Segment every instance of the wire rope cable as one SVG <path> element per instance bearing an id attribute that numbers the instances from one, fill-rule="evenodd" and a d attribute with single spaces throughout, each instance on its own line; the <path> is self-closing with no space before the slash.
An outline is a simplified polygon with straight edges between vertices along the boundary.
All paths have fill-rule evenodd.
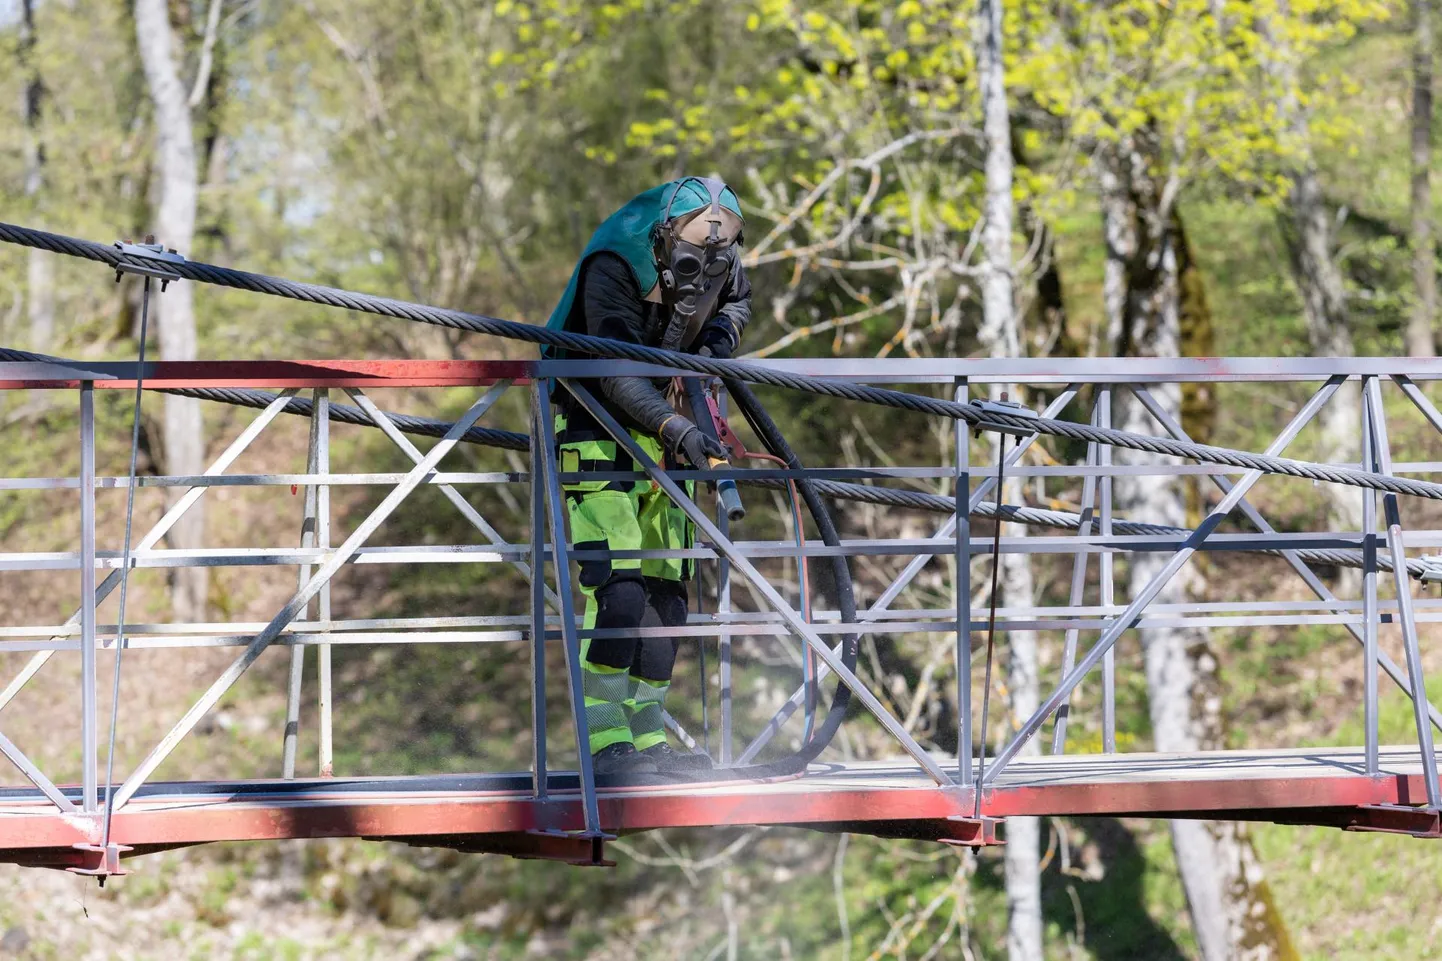
<path id="1" fill-rule="evenodd" d="M 1002 522 L 999 517 L 994 519 L 993 550 L 983 686 L 983 696 L 980 723 L 980 748 L 973 817 L 979 819 L 981 815 L 982 798 L 984 794 L 987 734 L 993 663 L 996 615 L 998 604 L 998 585 L 1002 556 L 1000 550 L 1001 527 Z M 1004 476 L 1006 433 L 998 433 L 997 497 L 1002 496 Z"/>
<path id="2" fill-rule="evenodd" d="M 112 692 L 112 699 L 105 782 L 106 798 L 101 848 L 108 849 L 114 812 L 114 769 L 121 681 L 122 656 L 125 645 L 125 632 L 132 540 L 145 361 L 152 278 L 143 277 L 141 313 L 139 331 L 138 362 L 133 407 L 131 440 L 128 468 L 128 477 L 120 578 Z"/>
<path id="3" fill-rule="evenodd" d="M 1203 462 L 1442 501 L 1442 484 L 1201 444 L 1066 421 L 983 410 L 974 405 L 895 390 L 780 371 L 754 363 L 686 354 L 499 319 L 493 317 L 291 280 L 178 258 L 163 261 L 164 269 L 177 278 L 475 333 L 486 334 L 600 357 L 629 360 L 666 367 L 961 420 L 973 427 L 1027 434 L 1038 433 Z M 0 241 L 103 263 L 113 269 L 153 270 L 157 261 L 118 247 L 0 222 Z"/>

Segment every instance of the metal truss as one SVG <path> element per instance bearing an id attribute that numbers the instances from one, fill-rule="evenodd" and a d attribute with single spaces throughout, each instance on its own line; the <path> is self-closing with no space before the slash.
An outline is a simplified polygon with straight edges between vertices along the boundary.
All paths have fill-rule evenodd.
<path id="1" fill-rule="evenodd" d="M 80 542 L 72 553 L 0 549 L 0 571 L 79 570 L 81 603 L 63 624 L 0 625 L 0 650 L 33 652 L 28 662 L 0 693 L 2 711 L 55 655 L 80 657 L 80 784 L 61 788 L 2 733 L 0 749 L 34 789 L 0 790 L 0 809 L 24 816 L 33 845 L 0 824 L 0 857 L 117 874 L 120 856 L 221 837 L 220 800 L 206 799 L 194 828 L 163 829 L 156 770 L 274 643 L 290 647 L 275 803 L 330 812 L 315 785 L 353 781 L 334 769 L 331 653 L 335 645 L 523 643 L 530 665 L 531 770 L 504 782 L 505 791 L 443 803 L 522 805 L 469 821 L 495 837 L 462 839 L 421 817 L 374 833 L 419 843 L 599 864 L 615 830 L 707 823 L 703 790 L 669 789 L 624 799 L 596 787 L 590 765 L 580 667 L 581 639 L 616 633 L 584 628 L 575 608 L 572 563 L 598 556 L 567 542 L 564 486 L 578 477 L 559 473 L 551 426 L 553 391 L 568 391 L 630 455 L 640 473 L 620 475 L 657 485 L 695 524 L 699 542 L 685 551 L 632 551 L 626 557 L 685 556 L 716 565 L 716 608 L 678 629 L 643 628 L 640 633 L 717 646 L 718 764 L 740 769 L 772 754 L 829 676 L 849 688 L 869 718 L 907 758 L 855 791 L 855 810 L 822 805 L 804 792 L 808 782 L 833 800 L 851 795 L 850 767 L 828 760 L 791 787 L 763 792 L 774 807 L 743 805 L 752 823 L 788 823 L 976 844 L 996 840 L 990 817 L 1047 810 L 1099 813 L 1078 779 L 1100 777 L 1115 811 L 1244 815 L 1201 787 L 1195 809 L 1182 805 L 1165 779 L 1098 773 L 1117 753 L 1116 646 L 1129 632 L 1178 625 L 1213 629 L 1335 625 L 1358 641 L 1364 744 L 1324 771 L 1276 762 L 1277 774 L 1257 775 L 1254 760 L 1220 751 L 1172 760 L 1282 819 L 1305 819 L 1356 829 L 1433 834 L 1442 801 L 1432 732 L 1442 717 L 1426 696 L 1420 625 L 1442 621 L 1442 601 L 1414 597 L 1409 569 L 1420 549 L 1442 545 L 1442 530 L 1404 529 L 1399 495 L 1381 495 L 1363 494 L 1363 529 L 1279 532 L 1248 498 L 1262 472 L 1160 462 L 1113 465 L 1110 446 L 1087 442 L 1067 465 L 1054 445 L 1040 464 L 1038 435 L 1022 436 L 1005 453 L 1007 473 L 1080 492 L 1073 530 L 1000 540 L 1000 550 L 1067 565 L 1063 590 L 1031 608 L 998 610 L 1002 647 L 1009 630 L 1056 631 L 1061 658 L 1054 685 L 977 778 L 971 645 L 985 619 L 973 594 L 972 563 L 992 563 L 990 529 L 975 537 L 971 516 L 1000 496 L 995 475 L 972 462 L 970 435 L 958 421 L 951 449 L 930 465 L 877 467 L 817 465 L 802 477 L 946 485 L 965 506 L 923 538 L 847 538 L 838 546 L 736 538 L 722 515 L 713 520 L 680 486 L 683 480 L 796 476 L 786 470 L 676 471 L 652 461 L 583 383 L 598 373 L 669 374 L 664 369 L 622 362 L 348 362 L 150 365 L 145 387 L 284 387 L 198 476 L 140 478 L 138 484 L 179 490 L 131 553 L 130 567 L 295 567 L 296 591 L 267 622 L 124 624 L 125 648 L 237 647 L 237 655 L 118 785 L 101 786 L 95 657 L 115 644 L 118 626 L 98 623 L 97 609 L 121 582 L 120 553 L 97 542 L 96 492 L 125 486 L 126 479 L 99 475 L 95 461 L 95 390 L 134 387 L 128 365 L 0 364 L 0 389 L 75 391 L 79 404 L 80 476 L 0 478 L 0 492 L 73 489 L 79 497 Z M 1084 400 L 1087 423 L 1109 428 L 1118 395 L 1141 405 L 1164 437 L 1190 441 L 1177 416 L 1152 391 L 1157 384 L 1201 381 L 1320 385 L 1265 449 L 1279 456 L 1342 391 L 1362 403 L 1361 467 L 1382 474 L 1434 474 L 1442 464 L 1393 458 L 1383 384 L 1441 433 L 1442 415 L 1421 385 L 1442 378 L 1437 362 L 1343 359 L 1316 360 L 1138 361 L 778 361 L 777 368 L 864 382 L 931 384 L 964 403 L 974 388 L 1000 384 L 1051 395 L 1043 416 L 1060 417 Z M 529 615 L 470 610 L 411 618 L 332 610 L 331 580 L 347 564 L 504 564 L 530 584 Z M 906 722 L 891 695 L 844 662 L 835 636 L 859 632 L 881 639 L 914 633 L 950 639 L 956 754 L 943 754 Z M 299 545 L 161 548 L 161 541 L 188 510 L 216 486 L 305 488 Z M 1205 603 L 1158 604 L 1156 598 L 1197 551 L 1272 551 L 1268 565 L 1293 572 L 1316 601 L 1227 597 Z M 761 572 L 759 561 L 839 556 L 900 563 L 889 580 L 867 583 L 869 602 L 850 625 L 833 610 L 810 611 Z M 1139 474 L 1206 477 L 1221 496 L 1190 533 L 1116 534 L 1114 481 Z M 740 638 L 765 646 L 789 636 L 819 664 L 757 731 L 741 731 L 735 695 Z M 531 446 L 528 470 L 443 472 L 442 461 L 505 394 L 525 390 Z M 422 486 L 435 487 L 482 543 L 377 547 L 369 542 L 389 516 Z M 343 392 L 412 464 L 404 472 L 339 473 L 332 462 L 331 390 Z M 482 389 L 463 416 L 425 451 L 371 395 L 392 387 Z M 301 390 L 312 390 L 306 461 L 298 473 L 238 474 L 233 466 Z M 547 755 L 546 645 L 564 649 L 576 770 L 557 770 Z M 1379 745 L 1379 675 L 1387 675 L 1412 702 L 1417 740 L 1404 749 Z M 296 777 L 307 647 L 316 647 L 318 781 Z M 378 505 L 333 547 L 332 487 L 389 487 Z M 1338 597 L 1306 550 L 1358 551 L 1363 596 Z M 1148 585 L 1118 603 L 1114 559 L 1135 551 L 1163 552 L 1169 559 Z M 526 517 L 483 516 L 465 492 L 496 484 L 528 489 Z M 915 606 L 919 575 L 948 570 L 951 607 Z M 92 826 L 113 790 L 118 847 L 99 851 Z M 1079 717 L 1099 736 L 1101 755 L 1066 754 Z M 1320 777 L 1316 804 L 1295 802 L 1285 787 Z M 1379 634 L 1397 624 L 1403 663 L 1382 651 Z M 297 815 L 296 836 L 334 833 L 320 812 L 314 825 Z M 1018 756 L 1050 722 L 1049 755 Z M 1100 692 L 1078 700 L 1078 689 L 1097 672 Z M 1391 574 L 1391 600 L 1379 597 L 1379 573 Z M 737 582 L 762 603 L 743 610 Z M 68 828 L 37 827 L 45 818 L 64 818 Z M 984 819 L 969 818 L 978 791 Z M 1221 531 L 1230 517 L 1251 529 Z M 255 825 L 235 836 L 271 836 Z M 1370 778 L 1365 790 L 1338 776 Z M 668 714 L 678 738 L 694 742 Z M 1254 789 L 1277 783 L 1275 796 Z"/>

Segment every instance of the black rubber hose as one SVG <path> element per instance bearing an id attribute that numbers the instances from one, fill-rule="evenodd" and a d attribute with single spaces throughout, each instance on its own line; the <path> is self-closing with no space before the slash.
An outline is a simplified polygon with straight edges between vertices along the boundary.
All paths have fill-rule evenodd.
<path id="1" fill-rule="evenodd" d="M 816 728 L 811 739 L 796 752 L 779 760 L 736 769 L 738 773 L 760 777 L 783 776 L 801 772 L 824 751 L 836 734 L 849 708 L 852 691 L 839 680 L 825 720 Z M 745 418 L 769 452 L 785 461 L 789 470 L 801 470 L 803 465 L 746 382 L 727 378 L 723 382 Z M 799 478 L 795 481 L 799 492 L 816 524 L 823 541 L 827 546 L 840 546 L 840 537 L 827 505 L 813 481 Z M 837 593 L 838 610 L 844 623 L 856 623 L 857 613 L 854 590 L 848 559 L 840 555 L 832 555 L 832 562 Z M 854 671 L 857 662 L 859 634 L 841 635 L 841 660 L 848 669 Z"/>

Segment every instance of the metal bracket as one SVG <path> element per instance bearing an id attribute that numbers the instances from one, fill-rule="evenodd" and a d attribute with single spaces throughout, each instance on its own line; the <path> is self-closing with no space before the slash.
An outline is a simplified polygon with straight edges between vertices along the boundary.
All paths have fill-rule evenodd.
<path id="1" fill-rule="evenodd" d="M 973 431 L 978 434 L 984 431 L 990 431 L 1009 434 L 1021 437 L 1030 436 L 1035 430 L 1005 422 L 993 420 L 987 415 L 1036 420 L 1041 416 L 1035 411 L 1020 403 L 1009 401 L 1005 393 L 998 402 L 978 398 L 970 402 L 970 407 L 978 412 L 982 419 L 972 426 Z"/>
<path id="2" fill-rule="evenodd" d="M 77 863 L 66 866 L 68 872 L 80 875 L 97 877 L 102 888 L 108 877 L 125 875 L 129 873 L 121 867 L 121 859 L 123 852 L 131 851 L 132 847 L 111 842 L 105 845 L 78 843 L 71 847 L 80 854 L 75 858 Z"/>
<path id="3" fill-rule="evenodd" d="M 1420 579 L 1425 583 L 1442 582 L 1442 555 L 1423 555 L 1418 559 L 1424 564 L 1424 570 Z"/>
<path id="4" fill-rule="evenodd" d="M 1346 824 L 1341 825 L 1345 831 L 1373 833 L 1401 834 L 1419 838 L 1434 839 L 1442 838 L 1442 812 L 1434 808 L 1414 807 L 1403 805 L 1362 805 L 1350 813 Z"/>
<path id="5" fill-rule="evenodd" d="M 180 274 L 164 265 L 169 264 L 186 264 L 186 258 L 173 249 L 167 249 L 161 244 L 155 242 L 153 236 L 147 236 L 145 244 L 136 244 L 125 241 L 118 241 L 113 245 L 122 255 L 139 260 L 145 263 L 121 262 L 114 265 L 117 284 L 125 272 L 155 278 L 161 280 L 161 289 L 163 293 L 170 281 L 183 279 Z"/>

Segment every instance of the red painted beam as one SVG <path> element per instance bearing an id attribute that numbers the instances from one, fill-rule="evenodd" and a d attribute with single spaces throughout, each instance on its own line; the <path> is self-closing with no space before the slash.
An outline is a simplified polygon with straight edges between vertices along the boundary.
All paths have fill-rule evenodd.
<path id="1" fill-rule="evenodd" d="M 580 805 L 574 794 L 557 795 L 542 805 L 518 793 L 340 794 L 238 800 L 188 801 L 175 798 L 134 801 L 115 814 L 112 838 L 135 847 L 241 840 L 334 837 L 406 838 L 445 835 L 483 835 L 582 829 Z M 802 780 L 781 783 L 708 786 L 702 794 L 641 788 L 604 792 L 599 800 L 602 825 L 608 831 L 630 832 L 663 828 L 755 825 L 836 826 L 859 832 L 874 824 L 877 834 L 894 832 L 899 824 L 965 818 L 971 810 L 970 792 L 915 786 L 809 789 Z M 990 818 L 1023 815 L 1214 817 L 1241 810 L 1259 814 L 1274 809 L 1282 820 L 1295 818 L 1304 809 L 1353 809 L 1370 805 L 1417 804 L 1424 796 L 1420 776 L 1391 775 L 1376 779 L 1360 776 L 1243 778 L 1015 786 L 988 792 L 984 811 Z M 34 813 L 0 817 L 0 849 L 61 848 L 95 840 L 98 819 L 63 816 L 36 803 Z"/>
<path id="2" fill-rule="evenodd" d="M 323 387 L 383 388 L 387 387 L 482 386 L 506 379 L 524 382 L 531 374 L 534 365 L 530 361 L 372 360 L 261 360 L 253 361 L 229 361 L 159 362 L 147 364 L 144 385 L 151 388 L 248 387 L 282 388 Z M 119 379 L 134 367 L 130 364 L 84 364 L 86 370 L 114 374 L 116 379 L 94 381 L 96 389 L 134 389 L 134 379 Z M 52 380 L 0 380 L 0 389 L 78 389 L 80 381 Z"/>

